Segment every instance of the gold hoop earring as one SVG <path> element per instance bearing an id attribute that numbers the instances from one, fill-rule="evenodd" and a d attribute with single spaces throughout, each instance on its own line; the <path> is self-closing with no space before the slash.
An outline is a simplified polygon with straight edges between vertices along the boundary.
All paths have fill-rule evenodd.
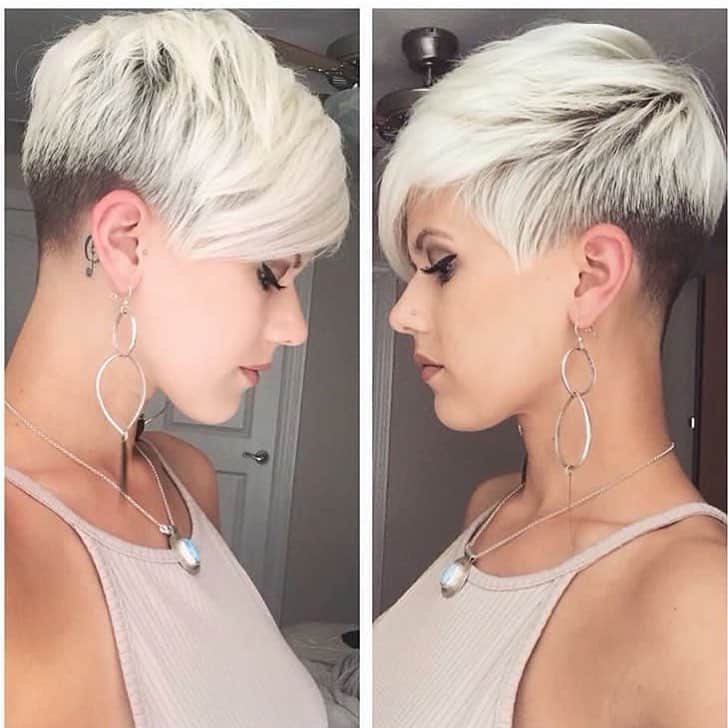
<path id="1" fill-rule="evenodd" d="M 561 380 L 569 396 L 558 415 L 555 427 L 554 438 L 554 444 L 556 455 L 568 478 L 568 488 L 569 506 L 571 506 L 571 497 L 572 475 L 574 470 L 583 465 L 591 449 L 592 437 L 592 423 L 590 413 L 584 397 L 592 388 L 596 382 L 597 370 L 592 357 L 585 345 L 577 324 L 574 323 L 574 332 L 577 339 L 577 344 L 569 349 L 562 358 L 560 368 Z M 560 435 L 562 421 L 566 412 L 574 401 L 578 403 L 583 420 L 584 428 L 584 441 L 580 455 L 574 462 L 569 463 L 562 452 Z M 590 381 L 583 390 L 578 390 L 572 387 L 568 379 L 566 369 L 569 359 L 574 352 L 580 352 L 586 359 L 590 373 Z M 593 332 L 593 327 L 588 327 L 585 331 Z M 571 539 L 571 515 L 569 522 Z"/>
<path id="2" fill-rule="evenodd" d="M 113 353 L 103 361 L 97 372 L 96 379 L 96 396 L 102 411 L 107 420 L 121 436 L 120 473 L 119 487 L 126 493 L 127 471 L 127 455 L 126 446 L 129 430 L 137 421 L 146 400 L 146 381 L 141 365 L 132 355 L 137 339 L 137 326 L 135 317 L 129 312 L 129 299 L 133 291 L 130 287 L 121 304 L 112 328 L 112 339 Z M 141 382 L 141 395 L 139 404 L 127 425 L 123 427 L 115 421 L 105 404 L 101 391 L 101 381 L 103 374 L 112 361 L 122 357 L 127 359 L 133 364 Z M 128 346 L 124 351 L 119 346 L 119 332 L 121 321 L 128 315 L 131 328 L 131 338 Z"/>

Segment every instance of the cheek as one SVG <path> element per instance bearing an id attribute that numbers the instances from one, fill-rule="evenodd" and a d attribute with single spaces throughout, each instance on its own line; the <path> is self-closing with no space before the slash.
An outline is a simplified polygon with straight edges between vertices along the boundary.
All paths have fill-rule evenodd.
<path id="1" fill-rule="evenodd" d="M 181 279 L 156 288 L 156 295 L 150 296 L 146 302 L 145 331 L 145 348 L 154 360 L 155 369 L 179 376 L 202 376 L 217 369 L 231 369 L 245 361 L 248 353 L 256 353 L 264 319 L 266 298 L 255 282 L 241 281 L 239 277 L 229 280 L 219 276 L 215 282 Z"/>
<path id="2" fill-rule="evenodd" d="M 522 314 L 514 286 L 503 280 L 496 281 L 481 277 L 474 280 L 458 280 L 458 286 L 443 292 L 441 304 L 438 308 L 438 329 L 445 365 L 451 367 L 453 371 L 482 379 L 484 373 L 492 369 L 509 357 L 508 349 L 518 341 L 519 320 Z"/>
<path id="3" fill-rule="evenodd" d="M 449 368 L 456 391 L 463 392 L 463 399 L 485 416 L 497 418 L 491 425 L 510 415 L 533 386 L 541 386 L 544 380 L 558 376 L 558 357 L 554 357 L 554 342 L 556 338 L 553 295 L 543 286 L 543 282 L 514 275 L 459 289 L 450 299 L 443 298 L 438 324 L 445 365 Z"/>

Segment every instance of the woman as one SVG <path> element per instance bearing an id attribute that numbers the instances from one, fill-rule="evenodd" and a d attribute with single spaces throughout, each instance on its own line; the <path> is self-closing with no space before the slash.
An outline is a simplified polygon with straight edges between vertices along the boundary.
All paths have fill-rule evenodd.
<path id="1" fill-rule="evenodd" d="M 706 504 L 680 467 L 665 422 L 660 369 L 661 337 L 671 306 L 718 218 L 725 196 L 725 142 L 715 111 L 695 74 L 688 67 L 660 60 L 645 40 L 626 29 L 600 24 L 558 23 L 480 47 L 419 100 L 393 148 L 381 182 L 379 225 L 382 246 L 392 266 L 409 283 L 389 316 L 392 327 L 413 338 L 415 360 L 433 393 L 436 416 L 450 429 L 476 432 L 516 416 L 528 456 L 522 473 L 509 473 L 477 489 L 467 511 L 465 530 L 374 625 L 374 725 L 378 728 L 499 728 L 669 726 L 718 726 L 725 713 L 725 514 Z"/>
<path id="2" fill-rule="evenodd" d="M 33 80 L 31 109 L 21 162 L 35 210 L 40 250 L 38 289 L 6 370 L 6 686 L 8 726 L 265 727 L 326 726 L 325 706 L 312 679 L 287 646 L 258 592 L 219 534 L 215 470 L 205 454 L 167 433 L 142 433 L 137 421 L 145 401 L 159 388 L 182 413 L 203 423 L 223 423 L 238 410 L 243 392 L 255 385 L 279 346 L 299 346 L 308 334 L 293 281 L 313 255 L 334 250 L 342 239 L 349 215 L 346 168 L 337 125 L 324 114 L 320 102 L 277 62 L 272 47 L 229 11 L 114 14 L 74 30 L 46 51 Z"/>

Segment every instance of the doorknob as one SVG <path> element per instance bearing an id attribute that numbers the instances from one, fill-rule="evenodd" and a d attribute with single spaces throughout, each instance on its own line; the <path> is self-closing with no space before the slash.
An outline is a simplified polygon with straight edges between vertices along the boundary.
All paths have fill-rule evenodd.
<path id="1" fill-rule="evenodd" d="M 262 465 L 268 462 L 269 458 L 269 453 L 264 450 L 259 450 L 253 453 L 246 451 L 243 452 L 243 457 L 247 457 L 254 460 L 257 464 Z"/>

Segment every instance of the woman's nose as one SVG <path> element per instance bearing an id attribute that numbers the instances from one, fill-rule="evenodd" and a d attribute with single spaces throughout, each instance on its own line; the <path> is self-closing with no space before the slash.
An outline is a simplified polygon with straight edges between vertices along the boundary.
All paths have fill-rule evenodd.
<path id="1" fill-rule="evenodd" d="M 420 305 L 413 295 L 412 288 L 410 283 L 390 311 L 388 319 L 391 328 L 400 333 L 407 334 L 414 334 L 422 331 L 424 327 L 424 322 Z"/>
<path id="2" fill-rule="evenodd" d="M 280 297 L 279 304 L 271 313 L 268 328 L 268 338 L 275 343 L 282 345 L 297 346 L 307 341 L 308 327 L 302 311 L 298 294 L 292 285 L 290 291 L 277 291 Z"/>

